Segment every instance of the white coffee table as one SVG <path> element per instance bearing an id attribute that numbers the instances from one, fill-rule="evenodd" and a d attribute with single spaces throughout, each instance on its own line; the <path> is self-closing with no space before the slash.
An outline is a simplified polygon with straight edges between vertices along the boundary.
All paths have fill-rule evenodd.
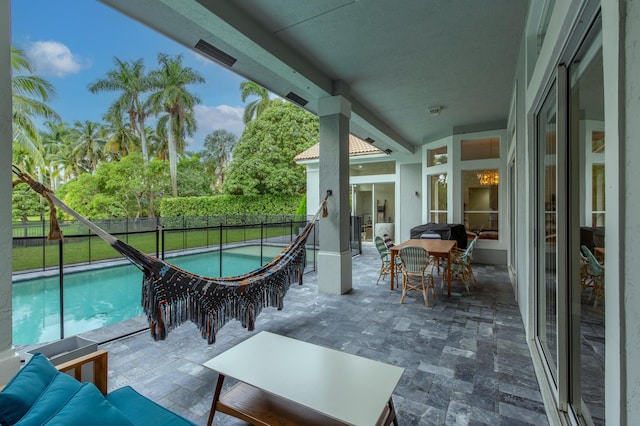
<path id="1" fill-rule="evenodd" d="M 328 425 L 332 424 L 371 425 L 397 423 L 391 396 L 404 370 L 399 367 L 263 331 L 206 362 L 204 366 L 217 371 L 219 375 L 208 423 L 210 426 L 216 410 L 258 425 L 283 424 Z M 226 376 L 237 379 L 238 383 L 222 395 L 221 389 Z"/>

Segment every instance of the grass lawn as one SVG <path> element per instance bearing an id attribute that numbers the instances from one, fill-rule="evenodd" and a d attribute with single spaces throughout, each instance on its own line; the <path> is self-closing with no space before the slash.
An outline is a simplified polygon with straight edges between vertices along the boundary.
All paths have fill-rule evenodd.
<path id="1" fill-rule="evenodd" d="M 123 258 L 120 254 L 97 236 L 69 238 L 63 243 L 63 257 L 65 265 L 91 262 L 101 260 Z M 41 269 L 58 266 L 60 262 L 59 255 L 59 241 L 45 242 L 44 246 L 28 247 L 14 247 L 12 251 L 13 272 Z M 215 246 L 220 245 L 220 232 L 219 228 L 204 230 L 165 232 L 164 248 L 165 252 L 195 248 Z M 145 233 L 117 236 L 123 241 L 148 254 L 156 256 L 156 232 Z M 261 230 L 259 226 L 253 227 L 223 229 L 222 236 L 222 244 L 253 240 L 259 240 L 261 236 Z M 263 238 L 288 235 L 292 232 L 289 226 L 276 226 L 263 229 Z M 158 249 L 162 250 L 161 241 Z"/>

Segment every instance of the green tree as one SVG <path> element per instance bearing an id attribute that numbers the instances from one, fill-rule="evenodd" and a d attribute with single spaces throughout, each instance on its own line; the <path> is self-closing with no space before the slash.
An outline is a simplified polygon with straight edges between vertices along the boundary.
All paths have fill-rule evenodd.
<path id="1" fill-rule="evenodd" d="M 271 102 L 268 90 L 251 81 L 245 81 L 240 84 L 242 102 L 244 102 L 250 97 L 256 97 L 259 99 L 256 99 L 247 104 L 244 111 L 243 118 L 244 123 L 247 124 L 257 117 L 268 108 Z"/>
<path id="2" fill-rule="evenodd" d="M 107 212 L 103 212 L 99 215 L 93 215 L 97 212 L 92 209 L 91 202 L 100 192 L 96 178 L 91 174 L 87 173 L 83 173 L 62 185 L 55 195 L 80 214 L 88 218 L 105 217 L 111 217 Z"/>
<path id="3" fill-rule="evenodd" d="M 187 89 L 187 85 L 206 82 L 198 72 L 191 68 L 182 66 L 182 55 L 171 57 L 165 54 L 158 54 L 159 69 L 150 73 L 151 86 L 157 90 L 151 94 L 148 100 L 149 110 L 156 114 L 166 113 L 159 121 L 158 126 L 166 126 L 168 138 L 169 163 L 171 176 L 173 195 L 177 197 L 177 159 L 180 148 L 183 152 L 185 137 L 193 134 L 197 128 L 193 114 L 193 107 L 201 101 Z"/>
<path id="4" fill-rule="evenodd" d="M 41 139 L 42 153 L 44 160 L 42 178 L 48 180 L 50 188 L 55 191 L 59 186 L 61 182 L 65 177 L 66 168 L 68 163 L 61 161 L 65 157 L 58 155 L 68 143 L 70 136 L 70 130 L 65 122 L 59 122 L 45 121 L 44 126 L 45 130 L 40 132 Z"/>
<path id="5" fill-rule="evenodd" d="M 204 149 L 201 153 L 202 158 L 206 166 L 210 173 L 214 178 L 214 185 L 218 192 L 221 192 L 225 177 L 226 171 L 230 162 L 233 149 L 237 143 L 237 137 L 233 134 L 225 130 L 216 130 L 206 136 L 204 142 Z"/>
<path id="6" fill-rule="evenodd" d="M 205 163 L 202 162 L 199 153 L 195 155 L 182 157 L 178 164 L 178 191 L 181 197 L 194 197 L 211 195 L 210 181 L 205 170 Z"/>
<path id="7" fill-rule="evenodd" d="M 91 172 L 95 171 L 97 164 L 105 158 L 106 133 L 104 128 L 101 124 L 93 122 L 89 120 L 85 120 L 84 122 L 76 121 L 73 134 L 75 138 L 73 149 L 73 156 L 77 162 L 84 171 Z"/>
<path id="8" fill-rule="evenodd" d="M 152 134 L 154 135 L 153 139 L 149 139 L 151 142 L 150 146 L 150 150 L 153 156 L 162 161 L 167 161 L 169 157 L 168 146 L 168 132 L 165 125 L 159 124 L 156 129 L 148 128 L 148 135 Z"/>
<path id="9" fill-rule="evenodd" d="M 305 186 L 305 167 L 295 164 L 293 157 L 319 141 L 319 127 L 317 117 L 294 105 L 280 100 L 274 100 L 269 107 L 257 118 L 248 124 L 233 152 L 233 157 L 223 187 L 225 195 L 261 195 L 265 194 L 288 195 L 303 193 Z"/>
<path id="10" fill-rule="evenodd" d="M 12 83 L 12 93 L 13 115 L 12 120 L 13 128 L 14 158 L 21 155 L 27 154 L 32 157 L 32 161 L 22 161 L 23 165 L 33 164 L 35 166 L 43 164 L 43 158 L 40 149 L 40 136 L 33 119 L 37 117 L 57 121 L 61 120 L 58 114 L 45 103 L 56 93 L 53 86 L 43 78 L 33 75 L 31 67 L 22 50 L 11 48 Z M 33 170 L 25 169 L 31 173 Z"/>
<path id="11" fill-rule="evenodd" d="M 60 183 L 66 182 L 86 171 L 81 168 L 82 164 L 76 160 L 74 151 L 77 138 L 77 133 L 75 129 L 68 127 L 67 123 L 62 123 L 59 127 L 54 129 L 53 124 L 45 123 L 50 132 L 56 132 L 44 137 L 51 140 L 52 145 L 49 147 L 45 145 L 46 162 L 52 167 L 54 167 L 60 171 Z M 56 185 L 56 190 L 59 186 L 60 185 Z"/>
<path id="12" fill-rule="evenodd" d="M 98 181 L 99 187 L 104 196 L 117 200 L 123 210 L 124 214 L 120 216 L 133 217 L 137 218 L 148 215 L 149 205 L 151 196 L 146 182 L 152 177 L 148 175 L 149 171 L 145 166 L 144 161 L 140 154 L 136 153 L 122 158 L 120 162 L 104 163 L 96 170 L 95 176 Z M 156 181 L 161 179 L 156 176 Z M 150 171 L 154 168 L 149 167 Z"/>
<path id="13" fill-rule="evenodd" d="M 105 118 L 108 124 L 105 128 L 107 135 L 105 143 L 105 153 L 112 159 L 117 160 L 127 155 L 132 152 L 136 152 L 139 148 L 141 139 L 132 128 L 130 122 L 123 120 L 122 111 L 114 110 L 106 114 Z M 148 142 L 145 134 L 145 140 Z"/>
<path id="14" fill-rule="evenodd" d="M 44 203 L 41 202 L 40 197 L 36 194 L 25 184 L 20 184 L 13 188 L 12 197 L 12 220 L 21 220 L 25 225 L 29 217 L 44 215 L 48 210 Z M 25 228 L 24 237 L 28 236 L 26 226 Z"/>
<path id="15" fill-rule="evenodd" d="M 146 136 L 144 131 L 145 127 L 145 122 L 147 114 L 145 104 L 141 98 L 143 94 L 151 89 L 151 82 L 149 78 L 145 73 L 143 60 L 139 59 L 131 62 L 123 61 L 116 57 L 114 60 L 116 69 L 108 71 L 106 77 L 95 82 L 89 85 L 89 89 L 92 93 L 96 93 L 105 91 L 116 92 L 120 92 L 120 96 L 116 100 L 110 107 L 107 116 L 120 116 L 125 112 L 128 114 L 130 127 L 137 135 L 140 139 L 143 159 L 145 163 L 149 160 Z"/>
<path id="16" fill-rule="evenodd" d="M 84 216 L 96 218 L 117 217 L 154 217 L 161 198 L 170 191 L 170 177 L 167 163 L 153 159 L 145 164 L 140 153 L 132 153 L 115 162 L 103 162 L 98 165 L 94 174 L 84 173 L 61 187 L 57 195 L 70 206 Z"/>

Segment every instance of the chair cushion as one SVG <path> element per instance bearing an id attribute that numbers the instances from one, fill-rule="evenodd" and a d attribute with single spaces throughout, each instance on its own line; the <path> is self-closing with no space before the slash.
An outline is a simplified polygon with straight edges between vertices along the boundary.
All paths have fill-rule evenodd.
<path id="1" fill-rule="evenodd" d="M 29 361 L 12 379 L 0 393 L 0 424 L 7 426 L 13 425 L 25 415 L 29 409 L 42 393 L 49 385 L 58 373 L 57 369 L 53 366 L 45 356 L 37 352 Z"/>
<path id="2" fill-rule="evenodd" d="M 112 405 L 92 383 L 83 383 L 79 389 L 60 410 L 42 425 L 51 426 L 83 426 L 87 425 L 96 426 L 133 426 L 133 424 L 122 412 Z M 137 417 L 146 418 L 146 413 L 138 412 Z"/>
<path id="3" fill-rule="evenodd" d="M 82 385 L 79 381 L 66 374 L 59 372 L 54 378 L 49 385 L 40 395 L 24 416 L 14 426 L 38 426 L 43 424 L 55 414 L 69 399 L 75 395 Z"/>
<path id="4" fill-rule="evenodd" d="M 106 398 L 116 407 L 129 418 L 135 426 L 155 425 L 172 426 L 195 426 L 195 424 L 161 406 L 140 394 L 128 385 L 109 393 Z M 139 413 L 144 413 L 143 417 Z"/>

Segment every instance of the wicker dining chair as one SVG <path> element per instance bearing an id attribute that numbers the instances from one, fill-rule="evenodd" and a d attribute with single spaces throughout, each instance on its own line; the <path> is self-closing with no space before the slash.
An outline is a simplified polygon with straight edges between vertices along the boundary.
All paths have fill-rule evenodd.
<path id="1" fill-rule="evenodd" d="M 381 265 L 378 278 L 375 285 L 378 285 L 380 278 L 385 279 L 386 275 L 390 274 L 391 270 L 391 257 L 387 247 L 384 241 L 381 236 L 376 236 L 374 239 L 375 244 L 379 254 L 381 261 Z M 396 267 L 395 273 L 396 287 L 398 284 L 398 277 L 400 273 L 400 261 L 396 256 L 394 268 Z"/>
<path id="2" fill-rule="evenodd" d="M 417 246 L 405 246 L 399 250 L 399 258 L 401 259 L 402 281 L 402 290 L 401 303 L 404 303 L 406 294 L 410 291 L 420 291 L 423 295 L 425 306 L 429 307 L 428 294 L 430 287 L 435 298 L 435 291 L 433 273 L 433 264 L 430 260 L 429 254 L 424 248 Z"/>
<path id="3" fill-rule="evenodd" d="M 586 280 L 592 285 L 592 295 L 594 298 L 594 308 L 597 307 L 598 302 L 604 299 L 604 265 L 599 262 L 595 256 L 586 245 L 582 245 L 581 250 L 584 256 L 587 260 L 586 272 L 587 276 Z"/>
<path id="4" fill-rule="evenodd" d="M 474 247 L 475 247 L 478 237 L 476 236 L 469 244 L 465 250 L 453 249 L 451 253 L 451 268 L 452 276 L 462 281 L 467 291 L 470 292 L 470 285 L 478 285 L 474 275 L 471 264 Z"/>

